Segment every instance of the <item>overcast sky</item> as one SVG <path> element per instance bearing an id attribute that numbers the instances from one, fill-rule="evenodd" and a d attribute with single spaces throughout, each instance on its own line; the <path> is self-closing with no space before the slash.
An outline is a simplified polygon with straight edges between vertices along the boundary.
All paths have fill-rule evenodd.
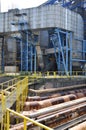
<path id="1" fill-rule="evenodd" d="M 1 11 L 5 12 L 6 11 L 9 9 L 16 8 L 20 8 L 18 9 L 25 8 L 34 7 L 39 5 L 45 2 L 46 1 L 48 0 L 0 0 L 1 4 Z"/>

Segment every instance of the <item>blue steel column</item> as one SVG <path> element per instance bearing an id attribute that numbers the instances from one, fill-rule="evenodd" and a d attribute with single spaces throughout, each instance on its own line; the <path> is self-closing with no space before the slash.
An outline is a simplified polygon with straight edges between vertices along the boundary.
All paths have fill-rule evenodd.
<path id="1" fill-rule="evenodd" d="M 58 71 L 61 71 L 61 54 L 60 45 L 58 43 Z M 58 33 L 57 36 L 57 41 L 58 39 L 59 40 Z M 59 42 L 59 41 L 58 41 L 58 42 Z"/>
<path id="2" fill-rule="evenodd" d="M 63 63 L 66 74 L 68 74 L 67 71 L 67 69 L 65 63 L 64 55 L 63 50 L 61 44 L 60 32 L 58 30 L 58 36 L 59 40 L 60 50 L 62 54 Z"/>
<path id="3" fill-rule="evenodd" d="M 30 49 L 30 69 L 31 73 L 33 69 L 32 70 L 33 66 L 32 68 L 33 63 L 32 65 L 33 61 L 32 63 L 33 58 L 32 60 L 33 56 L 32 57 L 33 53 L 33 48 L 31 44 Z"/>
<path id="4" fill-rule="evenodd" d="M 66 70 L 68 73 L 68 32 L 66 32 Z"/>
<path id="5" fill-rule="evenodd" d="M 72 75 L 72 39 L 73 35 L 72 37 L 72 32 L 70 32 L 70 75 Z"/>
<path id="6" fill-rule="evenodd" d="M 22 55 L 22 40 L 21 39 L 20 44 L 21 56 L 21 72 L 22 70 L 22 63 L 23 65 L 22 60 L 23 62 Z"/>
<path id="7" fill-rule="evenodd" d="M 72 32 L 60 30 L 60 29 L 57 28 L 53 31 L 52 32 L 51 39 L 53 46 L 55 54 L 56 62 L 58 69 L 58 71 L 61 71 L 61 64 L 63 64 L 64 68 L 65 74 L 68 75 L 68 71 L 72 72 Z M 70 55 L 70 57 L 68 57 L 68 56 L 68 51 Z M 58 49 L 58 53 L 57 51 Z"/>
<path id="8" fill-rule="evenodd" d="M 56 62 L 58 65 L 58 61 L 57 58 L 58 60 L 57 55 L 55 44 L 53 40 L 53 38 L 51 38 L 54 48 L 55 54 Z"/>
<path id="9" fill-rule="evenodd" d="M 2 64 L 1 62 L 2 66 L 1 64 L 2 74 L 4 71 L 4 39 L 3 37 L 2 44 L 2 55 L 1 53 L 2 57 Z"/>
<path id="10" fill-rule="evenodd" d="M 83 40 L 83 41 L 82 45 L 83 43 L 82 50 L 83 51 L 82 54 L 83 60 L 85 60 L 86 49 L 86 45 L 84 44 L 86 44 L 86 40 Z"/>
<path id="11" fill-rule="evenodd" d="M 36 48 L 34 46 L 34 72 L 36 72 Z"/>
<path id="12" fill-rule="evenodd" d="M 64 7 L 65 1 L 65 0 L 62 0 L 62 4 Z"/>
<path id="13" fill-rule="evenodd" d="M 28 30 L 26 33 L 26 71 L 28 71 Z"/>
<path id="14" fill-rule="evenodd" d="M 34 46 L 33 44 L 34 55 L 33 53 L 34 57 L 33 59 L 34 59 L 33 63 L 34 61 L 33 66 L 34 64 L 34 72 L 36 72 L 36 55 L 37 57 L 36 50 L 36 46 L 38 42 L 38 35 L 34 34 Z"/>

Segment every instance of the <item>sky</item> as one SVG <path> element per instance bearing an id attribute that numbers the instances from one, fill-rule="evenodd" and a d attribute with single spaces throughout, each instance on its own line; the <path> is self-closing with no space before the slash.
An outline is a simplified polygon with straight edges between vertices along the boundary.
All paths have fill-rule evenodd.
<path id="1" fill-rule="evenodd" d="M 11 9 L 14 8 L 12 9 L 16 8 L 23 9 L 21 8 L 26 8 L 35 7 L 45 2 L 46 1 L 48 0 L 0 0 L 1 6 L 0 4 L 1 8 L 1 11 L 4 12 L 8 11 L 8 9 Z"/>

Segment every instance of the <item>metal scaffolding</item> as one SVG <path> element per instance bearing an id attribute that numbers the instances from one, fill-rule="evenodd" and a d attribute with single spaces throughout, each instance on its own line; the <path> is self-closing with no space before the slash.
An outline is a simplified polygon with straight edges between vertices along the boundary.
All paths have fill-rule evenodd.
<path id="1" fill-rule="evenodd" d="M 17 51 L 20 51 L 20 70 L 23 71 L 29 71 L 31 72 L 36 71 L 36 49 L 35 45 L 36 46 L 34 39 L 34 35 L 33 35 L 31 30 L 30 30 L 28 26 L 29 26 L 27 20 L 26 20 L 23 18 L 27 15 L 25 13 L 21 14 L 16 14 L 16 16 L 20 18 L 18 18 L 19 20 L 16 24 L 15 22 L 11 23 L 14 25 L 17 24 L 18 26 L 18 31 L 20 35 L 20 37 L 16 36 L 16 39 L 19 39 L 20 43 L 20 50 Z"/>
<path id="2" fill-rule="evenodd" d="M 70 75 L 72 71 L 72 32 L 66 31 L 56 28 L 54 29 L 49 31 L 49 33 L 50 41 L 52 42 L 54 49 L 56 61 L 57 67 L 59 72 L 60 71 L 64 72 L 67 76 L 69 71 Z"/>
<path id="3" fill-rule="evenodd" d="M 83 67 L 86 63 L 86 40 L 83 39 L 73 39 L 80 42 L 81 42 L 82 48 L 82 50 L 73 50 L 72 47 L 72 33 L 67 31 L 63 31 L 60 29 L 55 29 L 51 37 L 51 39 L 54 49 L 56 61 L 56 63 L 58 67 L 58 71 L 61 71 L 62 65 L 60 64 L 63 64 L 63 67 L 66 74 L 68 74 L 68 70 L 69 71 L 71 75 L 72 67 L 72 62 L 81 62 L 83 65 Z M 59 4 L 65 8 L 67 8 L 71 10 L 73 10 L 79 13 L 83 16 L 84 22 L 84 32 L 86 32 L 86 22 L 85 17 L 86 15 L 84 15 L 86 12 L 86 0 L 76 0 L 78 1 L 74 0 L 49 0 L 43 4 L 43 6 L 57 4 Z M 82 59 L 75 59 L 77 58 L 73 59 L 72 56 L 72 52 L 74 52 L 78 54 L 81 53 L 82 57 Z M 68 40 L 67 42 L 68 37 L 70 37 L 69 40 L 70 41 L 69 44 L 71 45 L 68 45 Z M 86 39 L 86 33 L 84 33 L 84 38 Z M 65 40 L 65 47 L 64 44 L 64 38 Z M 58 50 L 58 54 L 57 52 Z"/>

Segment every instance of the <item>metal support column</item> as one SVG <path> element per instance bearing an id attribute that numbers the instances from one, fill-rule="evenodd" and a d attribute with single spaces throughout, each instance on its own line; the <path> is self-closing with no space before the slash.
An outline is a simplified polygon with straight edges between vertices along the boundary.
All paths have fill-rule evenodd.
<path id="1" fill-rule="evenodd" d="M 4 72 L 4 38 L 3 36 L 2 43 L 2 52 L 1 57 L 2 55 L 1 65 L 2 63 L 1 67 L 2 73 Z"/>
<path id="2" fill-rule="evenodd" d="M 72 32 L 70 32 L 70 46 L 69 44 L 70 48 L 69 46 L 70 50 L 69 53 L 70 51 L 70 75 L 72 75 L 72 38 L 73 40 Z"/>
<path id="3" fill-rule="evenodd" d="M 20 35 L 20 37 L 16 36 L 16 38 L 20 40 L 20 51 L 19 49 L 20 53 L 20 70 L 23 71 L 27 72 L 28 71 L 33 72 L 35 70 L 36 72 L 36 52 L 35 45 L 33 46 L 34 41 L 32 37 L 33 37 L 34 33 L 33 35 L 32 32 L 29 28 L 28 25 L 28 21 L 25 19 L 26 15 L 27 14 L 23 13 L 22 14 L 18 14 L 14 15 L 17 16 L 18 20 L 18 22 L 14 22 L 10 23 L 13 25 L 17 25 L 18 26 L 18 30 Z M 35 59 L 35 63 L 34 61 Z"/>
<path id="4" fill-rule="evenodd" d="M 64 72 L 67 76 L 69 71 L 70 73 L 72 70 L 72 32 L 66 31 L 61 30 L 61 29 L 56 28 L 52 31 L 50 32 L 52 33 L 49 32 L 51 42 L 52 42 L 54 49 L 57 67 L 58 69 L 58 71 L 64 71 Z M 69 54 L 70 56 L 70 57 L 68 56 Z"/>

